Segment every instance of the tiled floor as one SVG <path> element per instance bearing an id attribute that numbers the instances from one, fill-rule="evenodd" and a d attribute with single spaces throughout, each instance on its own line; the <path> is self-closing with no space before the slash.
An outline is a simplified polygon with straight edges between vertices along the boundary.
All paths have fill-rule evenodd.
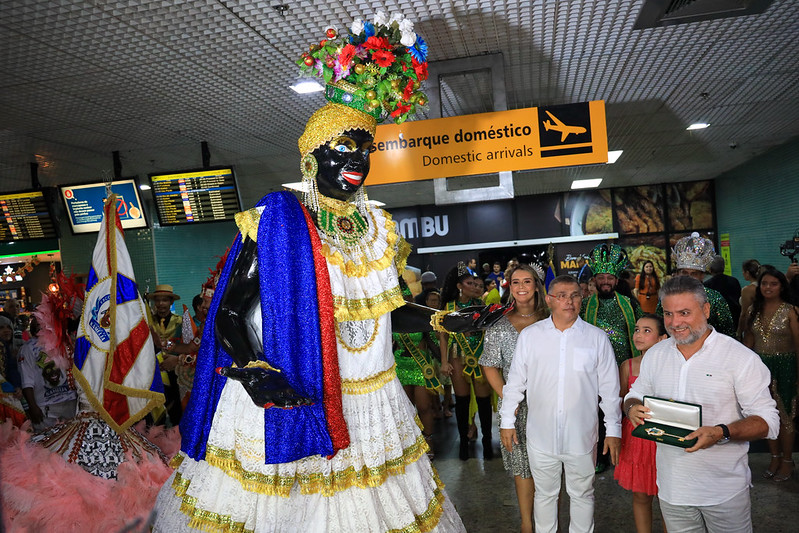
<path id="1" fill-rule="evenodd" d="M 493 433 L 496 458 L 490 461 L 483 460 L 480 439 L 472 446 L 472 460 L 459 461 L 457 434 L 454 418 L 439 420 L 435 438 L 436 454 L 434 464 L 469 533 L 518 532 L 520 523 L 516 498 L 512 479 L 504 470 L 499 452 L 499 433 L 495 426 Z M 780 533 L 799 532 L 799 482 L 794 480 L 779 484 L 765 480 L 760 475 L 768 465 L 769 457 L 767 453 L 750 453 L 750 465 L 752 469 L 754 486 L 751 492 L 754 532 Z M 631 493 L 620 488 L 614 480 L 612 468 L 596 477 L 595 490 L 596 533 L 635 532 L 631 507 Z M 561 531 L 568 532 L 568 497 L 563 493 L 560 517 Z M 663 531 L 656 502 L 654 532 Z M 764 449 L 761 443 L 753 449 Z"/>

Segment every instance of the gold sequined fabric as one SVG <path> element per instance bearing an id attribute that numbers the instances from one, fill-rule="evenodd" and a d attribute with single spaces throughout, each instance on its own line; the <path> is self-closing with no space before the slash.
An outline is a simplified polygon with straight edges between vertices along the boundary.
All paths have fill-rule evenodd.
<path id="1" fill-rule="evenodd" d="M 792 308 L 790 304 L 783 302 L 775 312 L 771 319 L 764 322 L 762 312 L 756 316 L 752 326 L 754 343 L 753 350 L 759 353 L 772 353 L 793 352 L 795 349 L 791 335 L 789 319 Z"/>
<path id="2" fill-rule="evenodd" d="M 377 123 L 374 117 L 348 106 L 334 103 L 328 103 L 313 114 L 306 124 L 306 129 L 299 139 L 298 144 L 300 152 L 303 157 L 325 143 L 351 129 L 359 129 L 369 132 L 373 137 L 376 131 Z"/>

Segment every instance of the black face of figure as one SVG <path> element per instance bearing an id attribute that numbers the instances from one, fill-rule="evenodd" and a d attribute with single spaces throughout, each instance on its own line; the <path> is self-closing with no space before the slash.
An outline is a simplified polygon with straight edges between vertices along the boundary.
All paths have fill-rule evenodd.
<path id="1" fill-rule="evenodd" d="M 324 196 L 341 200 L 348 200 L 362 186 L 370 167 L 369 155 L 373 137 L 370 133 L 359 129 L 351 129 L 327 143 L 315 149 L 312 153 L 318 163 L 317 184 L 319 192 Z"/>

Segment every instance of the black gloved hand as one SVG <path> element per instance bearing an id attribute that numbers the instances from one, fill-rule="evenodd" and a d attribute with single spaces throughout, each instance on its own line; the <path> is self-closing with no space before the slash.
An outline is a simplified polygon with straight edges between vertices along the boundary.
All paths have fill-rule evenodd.
<path id="1" fill-rule="evenodd" d="M 489 306 L 470 306 L 447 314 L 441 318 L 441 325 L 448 331 L 452 333 L 463 333 L 467 332 L 487 329 L 498 321 L 498 320 L 513 308 L 512 303 L 502 306 L 498 304 L 493 304 Z"/>
<path id="2" fill-rule="evenodd" d="M 258 367 L 245 368 L 221 367 L 216 370 L 220 375 L 238 381 L 242 384 L 256 406 L 266 408 L 276 407 L 286 409 L 315 403 L 310 399 L 300 395 L 291 387 L 283 375 L 276 371 Z"/>

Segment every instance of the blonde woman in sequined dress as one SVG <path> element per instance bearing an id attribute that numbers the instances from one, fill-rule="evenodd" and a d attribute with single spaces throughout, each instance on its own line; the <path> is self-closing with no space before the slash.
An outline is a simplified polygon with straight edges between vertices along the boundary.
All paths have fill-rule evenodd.
<path id="1" fill-rule="evenodd" d="M 792 477 L 794 470 L 792 455 L 795 437 L 794 419 L 797 405 L 797 353 L 799 349 L 799 312 L 789 301 L 789 288 L 785 275 L 774 268 L 763 270 L 759 277 L 754 302 L 749 308 L 743 342 L 748 347 L 758 353 L 771 372 L 772 379 L 770 389 L 779 409 L 781 425 L 778 439 L 768 441 L 772 461 L 762 477 L 779 482 L 787 481 Z"/>
<path id="2" fill-rule="evenodd" d="M 509 272 L 509 288 L 514 304 L 513 310 L 500 320 L 486 332 L 483 352 L 480 359 L 486 378 L 499 397 L 499 408 L 501 408 L 502 393 L 511 365 L 519 333 L 528 326 L 550 315 L 545 303 L 543 285 L 532 267 L 523 263 Z M 526 402 L 521 402 L 519 406 L 515 425 L 519 442 L 513 444 L 512 452 L 501 447 L 502 456 L 505 469 L 514 476 L 514 481 L 521 517 L 521 533 L 533 532 L 533 502 L 535 489 L 526 448 L 526 428 L 528 407 Z"/>

